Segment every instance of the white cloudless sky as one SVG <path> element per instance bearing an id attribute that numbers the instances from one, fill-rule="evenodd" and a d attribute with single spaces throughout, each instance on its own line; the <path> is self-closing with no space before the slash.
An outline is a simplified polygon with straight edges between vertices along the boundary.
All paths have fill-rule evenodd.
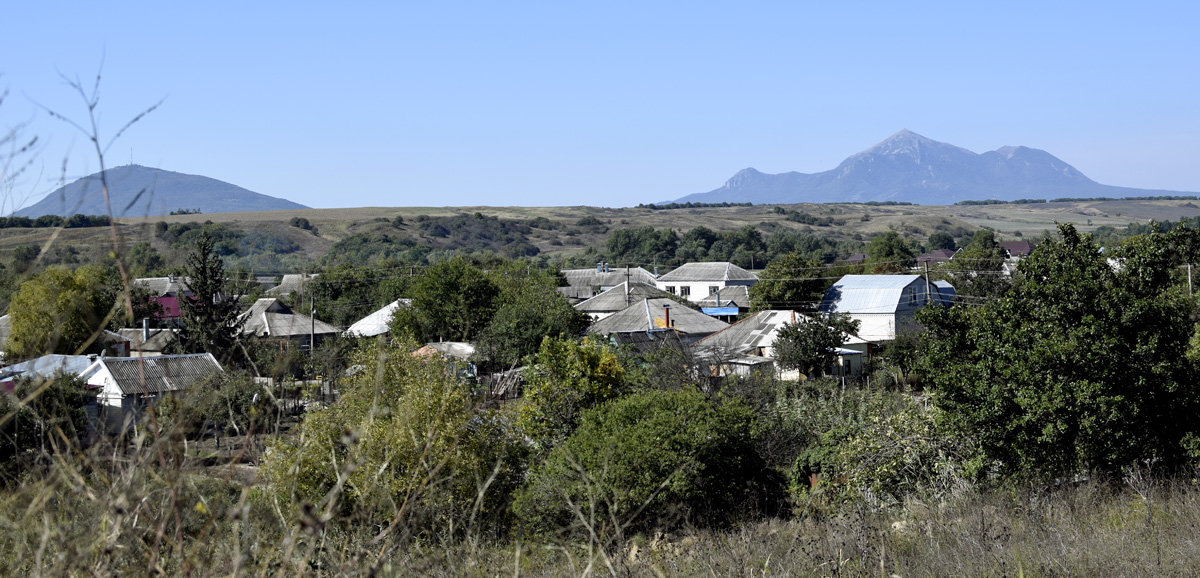
<path id="1" fill-rule="evenodd" d="M 0 130 L 17 126 L 42 144 L 34 167 L 9 192 L 8 211 L 99 167 L 85 137 L 41 110 L 45 107 L 82 121 L 85 107 L 63 77 L 90 85 L 100 71 L 100 132 L 109 134 L 159 99 L 163 105 L 129 129 L 108 151 L 109 165 L 138 164 L 211 177 L 315 207 L 372 206 L 563 205 L 631 206 L 714 189 L 739 170 L 751 166 L 765 172 L 821 172 L 903 128 L 977 152 L 1014 144 L 1044 149 L 1103 184 L 1200 192 L 1200 33 L 1200 4 L 1188 2 L 841 2 L 621 2 L 204 2 L 67 2 L 47 0 L 6 5 L 0 44 L 0 87 L 9 91 L 0 109 Z"/>

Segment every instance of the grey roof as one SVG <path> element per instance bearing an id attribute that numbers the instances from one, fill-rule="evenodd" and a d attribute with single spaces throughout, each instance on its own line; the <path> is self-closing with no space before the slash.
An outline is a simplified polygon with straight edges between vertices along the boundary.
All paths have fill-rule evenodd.
<path id="1" fill-rule="evenodd" d="M 315 274 L 306 275 L 304 274 L 285 274 L 278 285 L 266 290 L 264 294 L 275 296 L 285 296 L 295 292 L 302 292 L 306 284 L 318 276 Z"/>
<path id="2" fill-rule="evenodd" d="M 647 298 L 669 298 L 670 294 L 644 283 L 637 282 L 630 284 L 627 299 L 626 290 L 626 283 L 622 283 L 602 293 L 575 305 L 576 309 L 589 313 L 599 313 L 619 311 L 624 309 L 633 303 L 639 302 Z"/>
<path id="3" fill-rule="evenodd" d="M 154 352 L 163 352 L 169 344 L 175 341 L 178 329 L 173 329 L 153 328 L 149 330 L 149 338 L 143 342 L 142 328 L 123 328 L 118 330 L 118 334 L 129 341 L 131 351 Z"/>
<path id="4" fill-rule="evenodd" d="M 725 329 L 698 341 L 694 346 L 697 349 L 717 350 L 737 354 L 756 351 L 760 348 L 773 346 L 779 332 L 785 325 L 797 323 L 816 323 L 816 319 L 790 310 L 765 310 L 750 315 Z M 851 333 L 845 343 L 863 343 L 866 341 Z"/>
<path id="5" fill-rule="evenodd" d="M 703 262 L 699 263 L 688 263 L 662 276 L 657 280 L 661 283 L 672 282 L 739 281 L 758 281 L 757 275 L 729 262 Z"/>
<path id="6" fill-rule="evenodd" d="M 11 373 L 28 374 L 28 376 L 51 377 L 57 373 L 64 373 L 70 375 L 77 375 L 83 372 L 95 360 L 95 356 L 81 355 L 48 354 L 37 358 L 20 363 L 11 365 L 0 369 L 0 373 Z"/>
<path id="7" fill-rule="evenodd" d="M 587 332 L 608 335 L 614 333 L 664 328 L 664 306 L 669 306 L 671 326 L 681 333 L 697 335 L 711 334 L 728 326 L 728 324 L 667 298 L 655 298 L 643 300 L 592 324 Z"/>
<path id="8" fill-rule="evenodd" d="M 184 390 L 216 373 L 224 370 L 210 353 L 131 358 L 99 358 L 82 373 L 81 378 L 89 379 L 102 369 L 107 369 L 112 375 L 118 387 L 123 395 L 142 395 Z"/>
<path id="9" fill-rule="evenodd" d="M 147 289 L 153 296 L 158 297 L 169 295 L 178 295 L 189 290 L 187 277 L 179 277 L 169 276 L 163 277 L 139 278 L 135 279 L 133 284 L 138 287 Z"/>
<path id="10" fill-rule="evenodd" d="M 560 287 L 559 291 L 569 298 L 578 299 L 586 299 L 597 295 L 596 287 L 603 291 L 626 282 L 628 273 L 628 281 L 635 283 L 654 284 L 655 278 L 653 274 L 641 267 L 635 267 L 625 268 L 617 267 L 599 271 L 595 268 L 571 269 L 560 270 L 567 283 L 568 287 Z"/>
<path id="11" fill-rule="evenodd" d="M 287 338 L 312 334 L 323 334 L 339 333 L 339 329 L 329 324 L 302 314 L 295 313 L 276 298 L 259 298 L 241 317 L 244 321 L 242 333 L 246 335 Z"/>
<path id="12" fill-rule="evenodd" d="M 745 285 L 734 285 L 721 288 L 717 293 L 712 294 L 694 303 L 702 307 L 726 307 L 735 306 L 739 308 L 746 309 L 750 308 L 749 287 Z M 720 303 L 716 303 L 719 295 Z"/>
<path id="13" fill-rule="evenodd" d="M 821 311 L 853 313 L 895 313 L 902 299 L 904 289 L 922 277 L 918 275 L 845 275 L 826 291 L 820 307 Z"/>

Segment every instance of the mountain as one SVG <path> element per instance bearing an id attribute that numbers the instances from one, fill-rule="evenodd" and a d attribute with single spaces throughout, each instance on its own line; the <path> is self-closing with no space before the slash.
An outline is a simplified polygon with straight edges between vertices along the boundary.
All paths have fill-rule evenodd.
<path id="1" fill-rule="evenodd" d="M 965 200 L 998 200 L 1175 195 L 1190 193 L 1109 186 L 1095 182 L 1070 165 L 1044 151 L 1021 146 L 1008 146 L 981 154 L 930 139 L 907 130 L 902 130 L 869 149 L 849 157 L 832 170 L 811 174 L 795 172 L 768 174 L 749 168 L 740 171 L 717 190 L 680 197 L 676 202 L 749 202 L 760 204 L 890 201 L 943 205 Z"/>
<path id="2" fill-rule="evenodd" d="M 207 177 L 180 173 L 132 164 L 105 170 L 113 216 L 161 216 L 180 209 L 199 210 L 203 213 L 210 213 L 304 209 L 309 207 L 283 199 L 253 192 L 235 185 Z M 36 217 L 49 214 L 68 216 L 74 214 L 108 215 L 101 188 L 100 173 L 95 173 L 59 188 L 35 204 L 15 212 L 15 216 Z"/>

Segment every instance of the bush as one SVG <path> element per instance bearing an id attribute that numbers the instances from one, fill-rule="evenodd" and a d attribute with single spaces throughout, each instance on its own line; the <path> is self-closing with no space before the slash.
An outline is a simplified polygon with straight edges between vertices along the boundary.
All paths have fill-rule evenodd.
<path id="1" fill-rule="evenodd" d="M 339 404 L 306 415 L 297 439 L 272 445 L 263 464 L 268 499 L 286 511 L 326 519 L 334 517 L 343 529 L 359 525 L 377 526 L 384 533 L 429 535 L 474 529 L 470 526 L 502 527 L 510 489 L 519 477 L 520 449 L 505 420 L 496 415 L 474 412 L 468 384 L 459 380 L 456 364 L 440 357 L 425 359 L 412 356 L 415 343 L 402 341 L 387 347 L 374 342 L 359 352 L 354 361 L 364 367 L 344 386 Z"/>
<path id="2" fill-rule="evenodd" d="M 621 398 L 584 413 L 580 427 L 532 472 L 514 501 L 514 511 L 528 532 L 559 532 L 618 540 L 625 531 L 668 530 L 689 522 L 704 526 L 723 524 L 739 518 L 760 496 L 758 483 L 765 469 L 753 448 L 754 415 L 744 404 L 733 402 L 715 405 L 696 391 L 646 391 Z"/>

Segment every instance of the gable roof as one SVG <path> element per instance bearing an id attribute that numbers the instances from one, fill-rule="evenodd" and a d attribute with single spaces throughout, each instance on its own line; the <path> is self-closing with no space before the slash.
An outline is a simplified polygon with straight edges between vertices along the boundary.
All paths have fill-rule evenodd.
<path id="1" fill-rule="evenodd" d="M 574 306 L 578 310 L 589 313 L 599 313 L 619 311 L 624 309 L 632 304 L 648 298 L 670 298 L 670 294 L 658 289 L 652 285 L 639 282 L 630 284 L 626 296 L 626 282 L 622 283 Z"/>
<path id="2" fill-rule="evenodd" d="M 133 358 L 99 358 L 81 373 L 80 377 L 87 381 L 102 371 L 107 370 L 123 395 L 135 395 L 152 394 L 184 390 L 216 373 L 224 370 L 210 353 Z"/>
<path id="3" fill-rule="evenodd" d="M 671 326 L 681 333 L 702 335 L 716 332 L 728 326 L 728 324 L 683 305 L 671 299 L 663 298 L 653 298 L 642 300 L 612 315 L 594 323 L 587 329 L 587 333 L 596 333 L 606 335 L 622 332 L 641 331 L 659 328 L 664 328 L 664 306 L 670 307 L 670 316 Z"/>
<path id="4" fill-rule="evenodd" d="M 681 282 L 734 281 L 758 281 L 757 275 L 729 262 L 702 262 L 698 263 L 687 263 L 664 275 L 658 279 L 659 283 Z"/>
<path id="5" fill-rule="evenodd" d="M 559 287 L 559 291 L 569 298 L 578 299 L 585 299 L 595 296 L 597 286 L 603 291 L 626 282 L 650 284 L 654 284 L 655 278 L 653 274 L 641 267 L 609 268 L 601 265 L 595 268 L 565 269 L 560 271 L 567 283 L 567 287 Z"/>
<path id="6" fill-rule="evenodd" d="M 373 312 L 349 326 L 343 334 L 349 337 L 369 337 L 387 333 L 392 319 L 396 311 L 403 307 L 411 307 L 412 299 L 398 299 Z"/>
<path id="7" fill-rule="evenodd" d="M 998 244 L 1006 251 L 1007 251 L 1010 257 L 1020 257 L 1027 256 L 1031 253 L 1033 246 L 1031 242 L 1027 241 L 1005 241 Z"/>
<path id="8" fill-rule="evenodd" d="M 695 304 L 705 308 L 716 307 L 726 307 L 735 306 L 739 308 L 746 309 L 750 308 L 749 287 L 744 285 L 734 285 L 721 288 L 718 292 L 709 295 L 703 299 L 694 302 Z M 716 302 L 719 295 L 720 303 Z"/>
<path id="9" fill-rule="evenodd" d="M 11 365 L 0 369 L 0 373 L 11 373 L 48 378 L 60 373 L 71 375 L 78 375 L 96 360 L 95 355 L 80 355 L 48 354 L 24 362 Z"/>
<path id="10" fill-rule="evenodd" d="M 814 318 L 790 310 L 764 310 L 750 315 L 725 329 L 702 339 L 693 346 L 698 349 L 721 350 L 730 353 L 738 354 L 746 352 L 756 351 L 760 348 L 772 347 L 780 331 L 785 325 L 799 323 L 819 323 Z M 856 344 L 867 343 L 861 337 L 850 333 L 845 344 Z"/>
<path id="11" fill-rule="evenodd" d="M 822 312 L 839 312 L 864 314 L 869 313 L 887 314 L 896 312 L 903 296 L 904 290 L 922 277 L 918 275 L 845 275 L 826 291 L 820 307 Z"/>
<path id="12" fill-rule="evenodd" d="M 307 283 L 317 277 L 317 274 L 285 274 L 278 285 L 266 290 L 264 294 L 275 296 L 287 296 L 294 292 L 302 292 Z"/>
<path id="13" fill-rule="evenodd" d="M 170 276 L 164 277 L 136 278 L 133 283 L 134 286 L 146 289 L 152 296 L 157 297 L 169 295 L 179 295 L 190 290 L 188 286 L 188 279 L 185 277 L 179 277 Z"/>
<path id="14" fill-rule="evenodd" d="M 129 341 L 131 351 L 164 351 L 167 346 L 176 339 L 178 329 L 167 329 L 159 328 L 149 329 L 149 339 L 143 341 L 143 330 L 138 328 L 123 328 L 118 330 L 118 334 Z"/>
<path id="15" fill-rule="evenodd" d="M 295 313 L 276 298 L 259 298 L 249 309 L 240 316 L 243 321 L 242 334 L 285 338 L 305 335 L 338 333 L 339 329 L 329 324 L 305 315 Z"/>
<path id="16" fill-rule="evenodd" d="M 944 249 L 937 249 L 918 256 L 917 263 L 919 265 L 926 263 L 935 263 L 950 260 L 954 257 L 955 251 Z"/>

